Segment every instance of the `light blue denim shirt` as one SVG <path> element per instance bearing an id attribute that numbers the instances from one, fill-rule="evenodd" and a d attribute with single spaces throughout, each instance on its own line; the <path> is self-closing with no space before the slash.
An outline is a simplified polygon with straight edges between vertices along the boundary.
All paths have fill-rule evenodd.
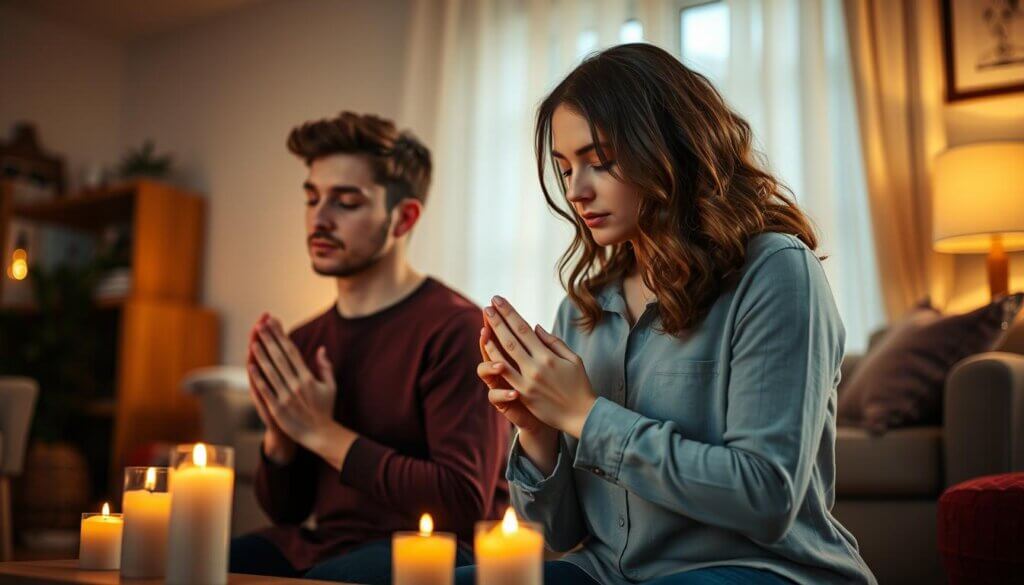
<path id="1" fill-rule="evenodd" d="M 556 468 L 547 478 L 513 445 L 507 473 L 514 507 L 521 517 L 542 524 L 548 546 L 562 552 L 583 543 L 583 547 L 565 557 L 603 584 L 624 585 L 701 567 L 732 565 L 767 569 L 803 584 L 877 583 L 859 553 L 855 539 L 832 515 L 835 474 L 834 453 L 836 401 L 845 334 L 823 269 L 815 254 L 794 236 L 768 232 L 751 238 L 740 281 L 716 300 L 705 319 L 679 339 L 658 331 L 657 303 L 650 304 L 631 329 L 620 284 L 601 290 L 597 297 L 605 315 L 590 334 L 572 324 L 580 312 L 567 298 L 560 306 L 553 331 L 582 357 L 597 398 L 578 441 L 563 433 Z"/>

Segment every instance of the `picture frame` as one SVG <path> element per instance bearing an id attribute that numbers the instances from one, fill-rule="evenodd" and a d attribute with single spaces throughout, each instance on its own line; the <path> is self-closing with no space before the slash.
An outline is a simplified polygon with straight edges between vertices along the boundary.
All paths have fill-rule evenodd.
<path id="1" fill-rule="evenodd" d="M 973 98 L 1020 92 L 1024 91 L 1024 0 L 942 0 L 942 38 L 946 84 L 946 102 L 952 102 Z"/>

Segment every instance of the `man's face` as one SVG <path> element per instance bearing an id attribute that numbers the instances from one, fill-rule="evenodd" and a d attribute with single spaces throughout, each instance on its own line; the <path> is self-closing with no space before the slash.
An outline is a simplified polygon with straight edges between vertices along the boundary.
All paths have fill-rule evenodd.
<path id="1" fill-rule="evenodd" d="M 314 271 L 325 276 L 344 277 L 356 274 L 373 265 L 392 248 L 394 239 L 391 235 L 391 213 L 387 210 L 385 186 L 375 183 L 370 161 L 363 155 L 337 154 L 316 159 L 310 164 L 308 177 L 304 185 L 307 203 L 306 220 L 307 244 Z"/>

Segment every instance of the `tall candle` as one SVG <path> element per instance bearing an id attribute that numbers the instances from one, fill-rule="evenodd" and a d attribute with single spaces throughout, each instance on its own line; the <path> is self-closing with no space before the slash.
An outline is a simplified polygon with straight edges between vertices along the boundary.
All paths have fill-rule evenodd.
<path id="1" fill-rule="evenodd" d="M 157 578 L 163 576 L 166 568 L 166 554 L 171 498 L 168 488 L 168 468 L 127 467 L 125 471 L 125 482 L 122 508 L 125 522 L 122 546 L 121 576 L 127 578 Z"/>
<path id="2" fill-rule="evenodd" d="M 230 447 L 207 446 L 200 443 L 193 446 L 177 446 L 175 454 L 175 464 L 171 479 L 171 501 L 166 572 L 166 583 L 173 585 L 224 585 L 227 581 L 232 494 L 234 480 L 233 451 Z"/>
<path id="3" fill-rule="evenodd" d="M 83 569 L 100 570 L 117 570 L 120 564 L 123 521 L 122 514 L 111 514 L 109 504 L 104 503 L 101 514 L 89 513 L 83 514 L 80 530 L 79 561 L 79 567 Z"/>
<path id="4" fill-rule="evenodd" d="M 453 533 L 433 533 L 433 522 L 429 513 L 421 516 L 419 532 L 398 532 L 394 534 L 392 542 L 392 584 L 397 585 L 449 585 L 453 584 L 456 552 L 456 539 Z"/>
<path id="5" fill-rule="evenodd" d="M 474 545 L 477 567 L 477 585 L 541 585 L 543 581 L 543 556 L 544 540 L 537 524 L 519 523 L 513 510 L 509 507 L 501 522 L 477 522 Z"/>

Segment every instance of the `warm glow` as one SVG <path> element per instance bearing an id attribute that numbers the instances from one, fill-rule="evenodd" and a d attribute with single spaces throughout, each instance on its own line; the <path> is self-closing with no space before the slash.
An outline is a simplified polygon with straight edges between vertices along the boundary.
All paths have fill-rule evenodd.
<path id="1" fill-rule="evenodd" d="M 144 487 L 147 490 L 153 492 L 156 488 L 156 469 L 152 467 L 147 469 L 145 478 Z"/>
<path id="2" fill-rule="evenodd" d="M 434 527 L 432 517 L 428 514 L 424 513 L 421 517 L 419 527 L 419 531 L 422 535 L 427 536 L 431 535 Z"/>
<path id="3" fill-rule="evenodd" d="M 28 265 L 26 261 L 18 259 L 13 261 L 10 267 L 10 277 L 16 280 L 23 280 L 27 277 L 28 271 Z"/>
<path id="4" fill-rule="evenodd" d="M 990 142 L 970 144 L 949 149 L 936 158 L 933 182 L 933 234 L 934 250 L 945 253 L 988 253 L 996 239 L 1005 252 L 1024 250 L 1024 206 L 1019 205 L 1024 198 L 1024 142 Z"/>
<path id="5" fill-rule="evenodd" d="M 109 517 L 110 513 L 110 510 L 109 503 L 104 503 L 103 507 L 102 508 L 102 515 L 105 517 Z"/>
<path id="6" fill-rule="evenodd" d="M 512 507 L 508 507 L 502 521 L 502 532 L 507 535 L 516 533 L 519 527 L 517 518 Z"/>
<path id="7" fill-rule="evenodd" d="M 205 445 L 201 443 L 197 443 L 193 449 L 193 464 L 200 467 L 205 467 L 207 464 L 207 453 Z"/>

